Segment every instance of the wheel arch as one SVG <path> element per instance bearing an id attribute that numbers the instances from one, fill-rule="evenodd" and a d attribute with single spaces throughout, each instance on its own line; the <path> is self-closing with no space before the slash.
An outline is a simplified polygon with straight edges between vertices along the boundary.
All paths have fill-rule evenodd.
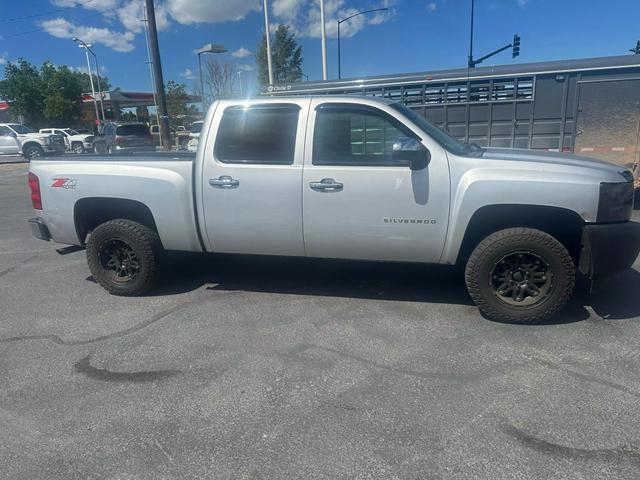
<path id="1" fill-rule="evenodd" d="M 26 149 L 29 147 L 33 146 L 37 146 L 39 148 L 44 151 L 44 149 L 42 145 L 36 141 L 32 140 L 28 140 L 30 141 L 23 142 L 21 146 L 21 150 L 24 155 Z"/>
<path id="2" fill-rule="evenodd" d="M 519 204 L 497 204 L 480 207 L 473 215 L 468 223 L 458 252 L 456 264 L 464 264 L 475 247 L 487 236 L 497 231 L 508 228 L 519 227 L 535 228 L 551 235 L 561 242 L 570 254 L 573 260 L 577 264 L 580 253 L 582 230 L 585 222 L 579 214 L 572 210 L 560 207 Z"/>
<path id="3" fill-rule="evenodd" d="M 155 219 L 149 207 L 143 203 L 135 200 L 129 199 L 106 197 L 87 197 L 77 201 L 74 206 L 74 220 L 76 232 L 79 240 L 81 244 L 85 244 L 87 236 L 91 231 L 99 225 L 108 221 L 121 218 L 137 222 L 149 228 L 157 234 L 158 231 Z"/>

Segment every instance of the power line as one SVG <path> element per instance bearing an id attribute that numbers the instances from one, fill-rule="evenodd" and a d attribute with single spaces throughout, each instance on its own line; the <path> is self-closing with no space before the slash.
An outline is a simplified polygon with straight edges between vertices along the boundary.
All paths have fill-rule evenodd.
<path id="1" fill-rule="evenodd" d="M 64 7 L 56 9 L 20 17 L 16 17 L 5 19 L 0 19 L 0 22 L 11 22 L 16 21 L 27 20 L 38 17 L 45 16 L 61 12 L 70 7 Z M 83 2 L 79 3 L 73 6 L 83 6 L 96 0 L 86 0 Z"/>
<path id="2" fill-rule="evenodd" d="M 40 28 L 32 30 L 19 32 L 8 35 L 0 35 L 0 40 L 3 40 L 21 36 L 39 32 L 47 30 L 46 28 Z M 72 20 L 90 18 L 103 15 L 101 11 L 100 13 L 97 13 L 83 16 L 73 17 L 69 18 Z"/>

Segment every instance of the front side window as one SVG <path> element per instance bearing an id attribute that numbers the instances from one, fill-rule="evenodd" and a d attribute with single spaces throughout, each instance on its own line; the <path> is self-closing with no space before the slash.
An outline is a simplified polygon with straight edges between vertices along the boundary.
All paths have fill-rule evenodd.
<path id="1" fill-rule="evenodd" d="M 4 126 L 0 126 L 0 136 L 13 136 L 13 132 L 9 128 Z"/>
<path id="2" fill-rule="evenodd" d="M 313 148 L 313 165 L 379 166 L 407 166 L 407 161 L 394 158 L 393 154 L 394 148 L 399 149 L 410 140 L 417 138 L 413 133 L 386 113 L 374 108 L 355 105 L 335 104 L 325 104 L 318 108 L 316 114 Z"/>
<path id="3" fill-rule="evenodd" d="M 215 148 L 215 158 L 221 162 L 226 163 L 272 164 L 291 165 L 294 160 L 297 129 L 300 106 L 292 104 L 265 104 L 248 107 L 235 106 L 225 109 L 217 134 Z"/>

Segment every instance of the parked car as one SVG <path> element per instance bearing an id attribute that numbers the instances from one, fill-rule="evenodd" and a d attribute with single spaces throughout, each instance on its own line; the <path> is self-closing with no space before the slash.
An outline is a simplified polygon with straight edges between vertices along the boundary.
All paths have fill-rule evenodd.
<path id="1" fill-rule="evenodd" d="M 32 159 L 49 155 L 60 155 L 64 153 L 66 148 L 63 137 L 59 135 L 41 133 L 37 133 L 24 125 L 11 123 L 0 123 L 0 154 L 13 155 L 18 155 L 22 154 L 26 159 Z"/>
<path id="2" fill-rule="evenodd" d="M 92 152 L 94 149 L 94 135 L 82 134 L 70 128 L 46 128 L 44 129 L 40 129 L 40 133 L 50 134 L 54 134 L 62 136 L 65 142 L 66 148 L 67 151 L 71 151 L 75 153 L 79 153 Z"/>
<path id="3" fill-rule="evenodd" d="M 202 131 L 207 133 L 194 161 L 190 158 L 150 156 L 143 159 L 111 161 L 31 162 L 29 177 L 33 205 L 38 217 L 29 221 L 36 237 L 86 249 L 91 274 L 106 290 L 117 295 L 139 295 L 150 289 L 156 276 L 158 260 L 164 250 L 296 256 L 463 265 L 467 287 L 471 297 L 487 317 L 502 321 L 529 323 L 546 320 L 560 310 L 573 294 L 577 273 L 595 279 L 629 269 L 640 251 L 640 224 L 630 221 L 634 181 L 630 171 L 607 162 L 561 153 L 488 148 L 459 142 L 401 104 L 384 99 L 326 96 L 217 101 L 211 106 Z"/>
<path id="4" fill-rule="evenodd" d="M 170 127 L 170 141 L 172 147 L 176 147 L 181 150 L 187 149 L 187 145 L 189 141 L 189 133 L 182 127 Z M 160 146 L 160 133 L 158 125 L 152 125 L 149 127 L 153 140 L 154 146 Z"/>
<path id="5" fill-rule="evenodd" d="M 109 154 L 118 153 L 148 152 L 155 151 L 151 135 L 147 126 L 140 123 L 109 123 L 104 126 L 103 134 L 95 137 L 96 152 Z"/>
<path id="6" fill-rule="evenodd" d="M 187 146 L 187 150 L 191 152 L 196 152 L 198 145 L 200 133 L 203 125 L 203 121 L 197 121 L 192 123 L 189 129 L 190 133 L 189 136 L 189 140 Z"/>

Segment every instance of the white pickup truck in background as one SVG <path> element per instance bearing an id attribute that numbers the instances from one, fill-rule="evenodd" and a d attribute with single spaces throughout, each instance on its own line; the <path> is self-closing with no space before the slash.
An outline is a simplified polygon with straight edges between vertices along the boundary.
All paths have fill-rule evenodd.
<path id="1" fill-rule="evenodd" d="M 633 176 L 622 167 L 582 157 L 546 152 L 484 148 L 457 141 L 399 103 L 372 98 L 324 96 L 219 101 L 211 106 L 202 128 L 195 160 L 146 154 L 138 157 L 96 157 L 87 162 L 81 159 L 39 160 L 31 163 L 29 177 L 32 201 L 37 217 L 29 221 L 37 237 L 87 249 L 88 264 L 94 278 L 109 292 L 119 295 L 140 295 L 151 288 L 162 251 L 219 252 L 462 265 L 470 295 L 487 317 L 503 321 L 526 323 L 546 320 L 561 309 L 573 293 L 577 273 L 593 278 L 610 275 L 630 267 L 640 251 L 640 225 L 630 221 L 633 196 Z"/>
<path id="2" fill-rule="evenodd" d="M 42 134 L 53 134 L 61 136 L 64 140 L 67 151 L 70 151 L 78 154 L 88 152 L 94 152 L 94 135 L 88 134 L 82 134 L 70 128 L 45 128 L 38 131 Z"/>
<path id="3" fill-rule="evenodd" d="M 26 159 L 33 159 L 45 156 L 56 155 L 62 155 L 65 151 L 65 144 L 62 136 L 49 133 L 37 133 L 24 125 L 12 123 L 0 123 L 0 155 L 18 155 L 22 154 Z"/>

